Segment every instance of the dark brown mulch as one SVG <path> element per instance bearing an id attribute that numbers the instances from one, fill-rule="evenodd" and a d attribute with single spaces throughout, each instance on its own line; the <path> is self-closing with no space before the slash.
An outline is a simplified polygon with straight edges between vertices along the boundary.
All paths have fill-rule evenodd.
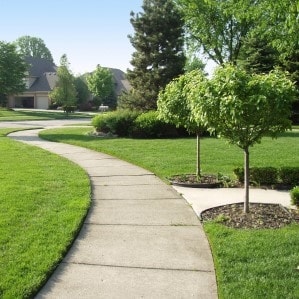
<path id="1" fill-rule="evenodd" d="M 190 183 L 188 184 L 197 183 L 214 183 L 218 181 L 216 176 L 211 174 L 212 175 L 206 174 L 207 175 L 202 175 L 200 178 L 194 174 L 184 174 L 180 175 L 175 175 L 170 178 L 173 182 L 182 183 Z"/>
<path id="2" fill-rule="evenodd" d="M 237 203 L 213 208 L 206 210 L 201 213 L 202 220 L 205 221 L 214 220 L 225 225 L 229 227 L 235 228 L 250 229 L 275 229 L 280 228 L 295 222 L 299 223 L 299 210 L 289 209 L 284 208 L 280 205 L 272 204 L 250 203 L 250 212 L 245 215 L 243 211 L 244 203 Z"/>

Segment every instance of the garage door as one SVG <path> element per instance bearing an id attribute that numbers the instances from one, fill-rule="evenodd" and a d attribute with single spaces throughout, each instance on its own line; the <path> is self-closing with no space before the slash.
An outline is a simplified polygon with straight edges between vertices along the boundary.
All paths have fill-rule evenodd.
<path id="1" fill-rule="evenodd" d="M 49 107 L 49 102 L 48 97 L 37 97 L 36 108 L 39 109 L 48 109 Z"/>

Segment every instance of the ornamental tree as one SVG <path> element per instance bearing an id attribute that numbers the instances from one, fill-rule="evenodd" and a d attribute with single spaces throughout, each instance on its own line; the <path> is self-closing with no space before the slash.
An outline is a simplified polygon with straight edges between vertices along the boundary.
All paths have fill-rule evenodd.
<path id="1" fill-rule="evenodd" d="M 220 136 L 226 138 L 229 142 L 238 146 L 244 151 L 244 165 L 245 173 L 244 177 L 245 189 L 244 212 L 249 213 L 249 148 L 255 144 L 261 142 L 262 137 L 267 136 L 275 138 L 281 133 L 291 128 L 291 123 L 290 119 L 291 111 L 291 105 L 295 98 L 296 94 L 296 90 L 293 83 L 289 80 L 286 73 L 275 69 L 268 74 L 250 74 L 234 66 L 228 64 L 223 67 L 218 68 L 209 82 L 206 81 L 204 101 L 200 98 L 194 98 L 193 104 L 193 108 L 197 121 L 202 122 L 211 130 L 216 132 Z"/>
<path id="2" fill-rule="evenodd" d="M 159 117 L 166 122 L 171 123 L 179 127 L 184 127 L 191 133 L 196 133 L 197 137 L 197 160 L 196 175 L 200 177 L 200 136 L 204 130 L 204 126 L 199 118 L 194 119 L 192 104 L 193 97 L 197 97 L 197 104 L 200 105 L 202 89 L 204 84 L 207 80 L 202 70 L 198 69 L 187 73 L 172 81 L 166 86 L 164 90 L 159 93 L 157 104 L 158 108 Z"/>

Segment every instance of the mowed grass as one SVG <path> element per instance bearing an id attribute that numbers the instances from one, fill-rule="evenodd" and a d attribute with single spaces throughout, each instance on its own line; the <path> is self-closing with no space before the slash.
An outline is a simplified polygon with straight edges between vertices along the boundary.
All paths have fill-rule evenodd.
<path id="1" fill-rule="evenodd" d="M 83 118 L 89 118 L 90 116 L 91 115 L 80 113 L 72 113 L 67 116 L 66 114 L 60 111 L 55 112 L 51 111 L 44 111 L 18 110 L 16 111 L 3 108 L 0 108 L 0 121 L 9 121 L 30 120 L 43 120 L 62 119 Z"/>
<path id="2" fill-rule="evenodd" d="M 299 246 L 299 225 L 292 225 L 278 230 L 253 230 L 231 229 L 217 223 L 210 222 L 203 225 L 210 242 L 216 269 L 219 297 L 225 299 L 244 298 L 248 299 L 265 298 L 277 299 L 284 298 L 299 298 Z M 195 138 L 143 140 L 129 139 L 104 139 L 88 136 L 89 128 L 64 128 L 40 132 L 41 137 L 55 141 L 73 144 L 104 152 L 149 169 L 163 178 L 178 173 L 189 173 L 195 171 L 196 151 Z M 276 141 L 265 137 L 262 143 L 251 148 L 251 166 L 299 166 L 299 130 L 282 134 Z M 223 140 L 212 138 L 202 138 L 202 167 L 204 172 L 221 173 L 231 175 L 234 167 L 243 166 L 243 152 L 235 146 L 229 145 Z"/>
<path id="3" fill-rule="evenodd" d="M 49 140 L 73 144 L 104 152 L 141 166 L 153 172 L 162 178 L 165 178 L 175 174 L 190 173 L 194 173 L 196 169 L 196 138 L 165 139 L 157 139 L 99 138 L 87 135 L 93 130 L 90 128 L 65 128 L 42 131 L 40 134 L 41 137 Z M 294 131 L 285 133 L 279 139 L 264 138 L 261 144 L 256 145 L 250 149 L 250 161 L 251 166 L 271 166 L 275 167 L 290 166 L 299 166 L 299 131 Z M 203 173 L 221 173 L 233 177 L 233 169 L 243 165 L 243 151 L 235 145 L 228 144 L 225 140 L 214 138 L 202 138 L 201 143 L 201 165 Z"/>
<path id="4" fill-rule="evenodd" d="M 34 295 L 63 257 L 78 231 L 90 205 L 90 185 L 87 175 L 82 169 L 71 162 L 58 156 L 31 146 L 14 141 L 4 135 L 15 129 L 0 129 L 0 178 L 1 182 L 0 187 L 0 298 L 28 298 Z"/>
<path id="5" fill-rule="evenodd" d="M 219 298 L 232 299 L 238 299 L 242 298 L 251 299 L 261 298 L 282 299 L 292 299 L 299 298 L 299 225 L 294 224 L 283 229 L 267 230 L 250 230 L 232 229 L 216 223 L 206 223 L 204 227 L 211 246 L 216 270 L 219 296 Z"/>

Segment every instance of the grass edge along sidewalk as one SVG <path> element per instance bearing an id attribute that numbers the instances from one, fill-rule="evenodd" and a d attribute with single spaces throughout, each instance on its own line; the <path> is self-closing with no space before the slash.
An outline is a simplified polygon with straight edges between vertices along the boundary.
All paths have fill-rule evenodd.
<path id="1" fill-rule="evenodd" d="M 71 244 L 79 229 L 90 205 L 90 184 L 86 173 L 78 166 L 66 159 L 37 148 L 14 141 L 4 136 L 10 132 L 16 131 L 16 129 L 0 129 L 0 147 L 2 154 L 0 158 L 1 177 L 0 192 L 0 216 L 0 298 L 28 298 L 34 296 L 60 261 Z"/>
<path id="2" fill-rule="evenodd" d="M 67 115 L 62 111 L 55 111 L 43 110 L 39 111 L 31 110 L 14 110 L 0 107 L 0 121 L 14 121 L 35 120 L 47 120 L 68 119 L 85 118 L 89 118 L 92 116 L 88 113 L 72 113 Z"/>
<path id="3" fill-rule="evenodd" d="M 299 264 L 299 225 L 293 225 L 277 230 L 254 230 L 230 229 L 218 223 L 211 222 L 203 224 L 210 242 L 215 263 L 219 294 L 219 298 L 299 298 L 299 272 L 297 268 Z M 176 165 L 176 169 L 171 166 L 168 170 L 162 169 L 167 164 L 173 164 L 178 153 L 176 149 L 184 144 L 177 140 L 173 140 L 174 144 L 171 148 L 168 143 L 164 148 L 163 140 L 153 141 L 146 140 L 106 139 L 97 139 L 86 135 L 91 129 L 65 128 L 42 131 L 41 137 L 55 141 L 69 143 L 108 153 L 131 162 L 137 157 L 138 164 L 155 172 L 161 174 L 180 170 L 180 164 Z M 268 163 L 273 160 L 273 154 L 278 159 L 276 163 L 288 164 L 292 167 L 299 157 L 294 155 L 292 151 L 298 152 L 299 142 L 298 131 L 285 133 L 278 141 L 267 140 L 255 148 L 261 148 L 257 163 Z M 188 161 L 193 159 L 193 153 L 188 153 L 184 147 L 184 160 Z M 172 158 L 165 163 L 159 159 L 168 156 Z M 231 147 L 228 151 L 233 150 L 232 155 L 236 158 L 236 150 Z M 184 143 L 192 144 L 192 140 L 185 139 Z M 209 153 L 214 150 L 206 147 L 205 151 Z M 220 141 L 217 150 L 223 149 Z M 157 152 L 163 152 L 159 157 Z M 210 145 L 215 146 L 214 140 Z"/>

